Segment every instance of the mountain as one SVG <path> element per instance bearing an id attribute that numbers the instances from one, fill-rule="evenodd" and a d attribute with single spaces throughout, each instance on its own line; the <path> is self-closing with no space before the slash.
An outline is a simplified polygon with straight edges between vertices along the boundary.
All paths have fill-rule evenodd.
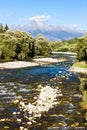
<path id="1" fill-rule="evenodd" d="M 10 26 L 10 30 L 14 31 L 15 30 L 26 31 L 28 32 L 35 37 L 37 37 L 38 34 L 42 34 L 43 35 L 48 39 L 53 41 L 60 40 L 66 40 L 76 38 L 81 37 L 85 34 L 83 32 L 79 31 L 74 28 L 71 28 L 63 26 L 59 26 L 49 25 L 42 22 L 38 22 L 34 21 L 28 24 L 22 25 L 12 25 Z"/>

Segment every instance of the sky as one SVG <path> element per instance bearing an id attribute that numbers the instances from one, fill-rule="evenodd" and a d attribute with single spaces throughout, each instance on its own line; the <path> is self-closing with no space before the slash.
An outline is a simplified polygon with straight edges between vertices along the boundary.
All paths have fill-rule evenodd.
<path id="1" fill-rule="evenodd" d="M 80 29 L 83 30 L 87 30 L 87 0 L 0 0 L 0 23 L 5 24 L 11 25 L 18 24 L 22 25 L 24 24 L 28 24 L 32 21 L 35 21 L 40 23 L 44 22 L 50 25 L 67 26 Z"/>

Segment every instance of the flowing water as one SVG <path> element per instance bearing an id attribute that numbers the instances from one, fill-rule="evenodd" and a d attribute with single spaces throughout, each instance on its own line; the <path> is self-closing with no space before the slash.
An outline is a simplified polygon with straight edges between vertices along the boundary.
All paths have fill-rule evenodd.
<path id="1" fill-rule="evenodd" d="M 4 129 L 13 130 L 86 130 L 87 128 L 87 110 L 82 109 L 80 105 L 80 103 L 82 100 L 82 96 L 80 91 L 79 90 L 80 82 L 79 77 L 81 77 L 81 75 L 73 72 L 68 71 L 68 70 L 71 66 L 73 64 L 73 60 L 68 60 L 68 61 L 60 63 L 58 63 L 50 65 L 45 65 L 36 67 L 32 67 L 19 69 L 4 70 L 0 70 L 0 130 L 6 130 Z M 51 108 L 48 106 L 47 109 L 40 113 L 39 114 L 40 116 L 32 110 L 32 113 L 37 114 L 37 116 L 27 115 L 28 114 L 29 114 L 27 109 L 27 113 L 26 111 L 20 110 L 20 106 L 17 102 L 19 101 L 25 103 L 25 104 L 24 108 L 29 103 L 34 106 L 36 106 L 34 108 L 38 106 L 38 102 L 37 104 L 34 104 L 38 101 L 41 102 L 41 98 L 40 89 L 42 92 L 44 86 L 50 86 L 49 91 L 44 91 L 44 93 L 48 92 L 48 96 L 50 94 L 51 90 L 54 91 L 55 89 L 59 92 L 55 93 L 52 93 L 50 97 L 56 95 L 51 103 L 52 103 Z M 35 118 L 32 122 L 25 118 L 25 115 L 29 116 L 30 118 L 34 117 Z M 42 106 L 39 102 L 39 106 L 42 108 L 47 107 L 45 106 L 49 104 L 46 104 Z M 55 99 L 56 97 L 56 103 L 53 104 L 53 103 Z M 54 98 L 50 98 L 51 101 Z"/>

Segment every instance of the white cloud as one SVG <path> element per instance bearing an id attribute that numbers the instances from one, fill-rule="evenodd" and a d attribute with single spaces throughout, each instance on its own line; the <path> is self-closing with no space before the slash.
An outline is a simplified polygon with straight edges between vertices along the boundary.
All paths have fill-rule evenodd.
<path id="1" fill-rule="evenodd" d="M 77 28 L 79 26 L 77 24 L 73 24 L 72 26 L 73 28 Z"/>
<path id="2" fill-rule="evenodd" d="M 42 22 L 48 21 L 51 17 L 50 15 L 41 15 L 39 16 L 35 16 L 28 19 L 29 20 L 31 21 Z"/>
<path id="3" fill-rule="evenodd" d="M 19 19 L 20 22 L 27 22 L 31 21 L 33 24 L 36 24 L 40 26 L 44 26 L 45 22 L 49 21 L 51 17 L 50 15 L 37 15 L 39 16 L 29 17 L 31 18 L 26 17 L 22 18 Z M 35 25 L 35 26 L 36 26 L 37 25 Z"/>

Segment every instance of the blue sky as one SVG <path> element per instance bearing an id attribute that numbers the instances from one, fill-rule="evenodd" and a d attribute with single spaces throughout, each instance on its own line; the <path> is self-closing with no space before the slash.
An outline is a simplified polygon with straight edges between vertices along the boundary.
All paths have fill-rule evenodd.
<path id="1" fill-rule="evenodd" d="M 12 24 L 27 24 L 34 20 L 36 20 L 40 22 L 47 22 L 48 24 L 57 25 L 67 26 L 84 30 L 87 30 L 87 0 L 1 0 L 0 3 L 0 23 L 11 25 Z"/>

